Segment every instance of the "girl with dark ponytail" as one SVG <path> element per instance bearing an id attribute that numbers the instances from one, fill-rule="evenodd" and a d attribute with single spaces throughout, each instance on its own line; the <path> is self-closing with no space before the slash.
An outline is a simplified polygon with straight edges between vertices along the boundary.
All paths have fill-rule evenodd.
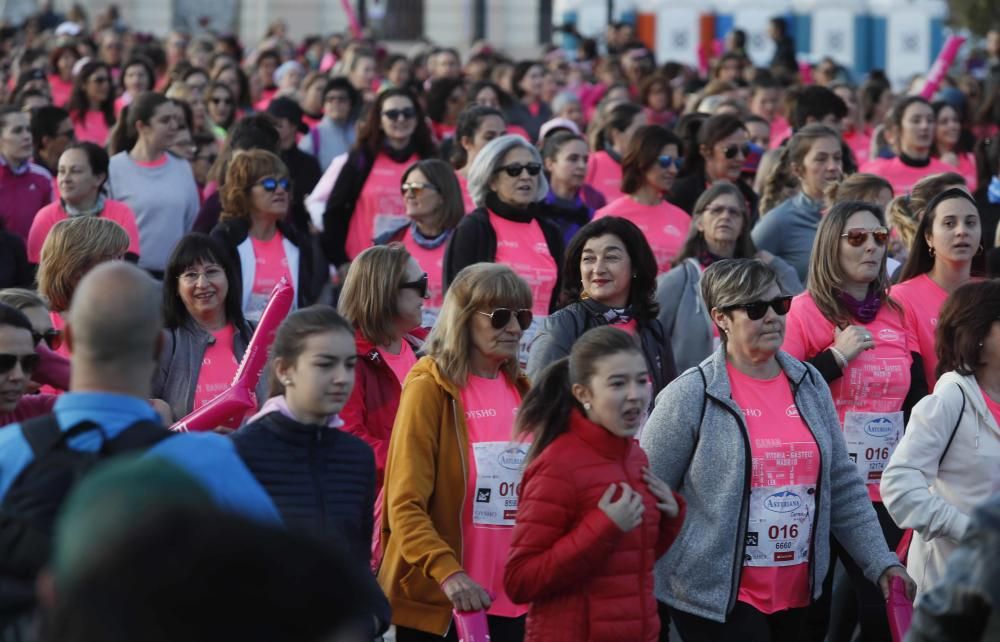
<path id="1" fill-rule="evenodd" d="M 643 424 L 650 395 L 650 378 L 645 359 L 629 333 L 608 326 L 592 329 L 576 341 L 569 357 L 548 366 L 519 408 L 515 432 L 533 439 L 520 491 L 517 518 L 504 578 L 505 590 L 514 602 L 531 604 L 526 623 L 526 641 L 551 639 L 656 640 L 660 626 L 653 590 L 653 565 L 678 535 L 683 520 L 684 500 L 648 470 L 648 459 L 634 438 Z M 617 617 L 610 621 L 605 615 L 612 606 Z"/>

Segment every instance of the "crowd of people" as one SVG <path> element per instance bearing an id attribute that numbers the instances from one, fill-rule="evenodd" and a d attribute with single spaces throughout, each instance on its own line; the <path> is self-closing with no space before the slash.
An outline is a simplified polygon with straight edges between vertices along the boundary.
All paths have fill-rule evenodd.
<path id="1" fill-rule="evenodd" d="M 769 67 L 752 65 L 737 29 L 705 74 L 672 61 L 661 64 L 629 25 L 610 25 L 604 43 L 582 38 L 576 52 L 548 45 L 538 59 L 516 60 L 481 42 L 466 53 L 430 45 L 407 57 L 362 32 L 292 41 L 280 21 L 252 48 L 231 36 L 173 31 L 163 40 L 129 30 L 112 9 L 89 19 L 78 10 L 66 18 L 47 12 L 0 34 L 5 77 L 0 87 L 0 374 L 0 640 L 240 639 L 457 641 L 459 628 L 481 615 L 493 641 L 890 641 L 890 595 L 916 602 L 912 639 L 987 639 L 1000 633 L 995 552 L 1000 465 L 1000 284 L 1000 44 L 1000 30 L 990 31 L 980 64 L 963 63 L 926 99 L 923 78 L 895 88 L 879 70 L 857 79 L 831 60 L 800 68 L 780 17 L 771 24 L 778 51 Z M 291 287 L 293 309 L 276 327 L 266 368 L 246 392 L 257 405 L 232 427 L 190 434 L 166 429 L 231 390 L 265 327 L 274 291 Z"/>

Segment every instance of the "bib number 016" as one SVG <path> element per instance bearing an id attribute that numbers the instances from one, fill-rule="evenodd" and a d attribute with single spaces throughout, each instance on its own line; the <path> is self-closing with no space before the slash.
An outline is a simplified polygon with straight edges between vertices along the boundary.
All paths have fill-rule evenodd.
<path id="1" fill-rule="evenodd" d="M 798 537 L 799 533 L 799 527 L 795 524 L 783 524 L 781 525 L 771 525 L 768 529 L 768 535 L 771 540 L 786 539 L 794 539 Z"/>

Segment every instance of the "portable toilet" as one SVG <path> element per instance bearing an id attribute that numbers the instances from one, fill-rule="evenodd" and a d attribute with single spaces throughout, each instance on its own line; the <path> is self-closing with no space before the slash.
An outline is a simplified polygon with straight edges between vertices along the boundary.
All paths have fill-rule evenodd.
<path id="1" fill-rule="evenodd" d="M 800 38 L 797 42 L 801 45 L 800 50 L 810 62 L 816 63 L 824 58 L 829 57 L 855 74 L 863 74 L 869 70 L 868 64 L 870 47 L 868 21 L 868 3 L 864 0 L 839 0 L 835 4 L 818 0 L 796 0 L 793 4 L 799 27 Z M 808 33 L 808 39 L 802 38 L 803 31 Z"/>
<path id="2" fill-rule="evenodd" d="M 774 56 L 775 46 L 769 35 L 769 21 L 777 15 L 785 18 L 789 29 L 788 33 L 796 39 L 797 48 L 801 48 L 796 28 L 797 24 L 793 13 L 791 0 L 719 0 L 716 4 L 717 8 L 716 27 L 716 37 L 722 39 L 732 28 L 738 28 L 747 32 L 747 52 L 754 66 L 768 66 Z"/>
<path id="3" fill-rule="evenodd" d="M 670 61 L 697 67 L 699 63 L 698 50 L 702 46 L 701 29 L 702 21 L 708 9 L 706 1 L 688 0 L 675 0 L 669 3 L 653 0 L 637 4 L 640 27 L 647 28 L 648 21 L 652 22 L 653 40 L 657 62 L 662 63 Z"/>
<path id="4" fill-rule="evenodd" d="M 874 63 L 878 67 L 878 57 L 884 55 L 886 72 L 896 90 L 905 90 L 913 76 L 927 73 L 944 42 L 944 21 L 947 15 L 947 4 L 942 0 L 870 0 L 874 25 L 873 33 Z M 884 29 L 884 49 L 880 49 L 876 43 Z"/>

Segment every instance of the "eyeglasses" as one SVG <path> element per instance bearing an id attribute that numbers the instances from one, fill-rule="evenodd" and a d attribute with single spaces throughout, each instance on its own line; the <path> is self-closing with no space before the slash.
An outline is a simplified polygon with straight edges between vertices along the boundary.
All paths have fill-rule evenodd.
<path id="1" fill-rule="evenodd" d="M 260 185 L 267 192 L 272 193 L 276 191 L 278 187 L 287 192 L 290 188 L 290 180 L 286 177 L 278 179 L 270 177 L 261 180 L 256 184 Z"/>
<path id="2" fill-rule="evenodd" d="M 663 169 L 666 169 L 673 165 L 679 170 L 681 168 L 684 159 L 681 157 L 673 157 L 669 155 L 660 155 L 657 160 L 659 167 Z"/>
<path id="3" fill-rule="evenodd" d="M 526 164 L 514 163 L 497 168 L 496 173 L 503 171 L 510 177 L 517 178 L 526 170 L 529 176 L 537 176 L 541 170 L 541 164 L 536 162 L 531 162 Z"/>
<path id="4" fill-rule="evenodd" d="M 731 160 L 735 158 L 738 154 L 742 154 L 744 158 L 748 157 L 753 149 L 749 143 L 745 143 L 741 145 L 730 145 L 725 147 L 723 151 L 725 158 Z"/>
<path id="5" fill-rule="evenodd" d="M 20 363 L 22 372 L 27 375 L 32 374 L 36 368 L 39 362 L 39 355 L 35 354 L 22 355 L 4 354 L 0 354 L 0 374 L 5 374 L 11 371 L 16 364 Z"/>
<path id="6" fill-rule="evenodd" d="M 514 316 L 516 317 L 518 325 L 522 331 L 527 330 L 531 325 L 533 318 L 533 314 L 531 310 L 527 309 L 512 310 L 507 308 L 498 308 L 489 313 L 477 310 L 477 313 L 491 318 L 491 324 L 494 329 L 502 329 L 506 327 Z"/>
<path id="7" fill-rule="evenodd" d="M 215 105 L 232 105 L 233 101 L 228 98 L 222 97 L 214 97 L 210 99 L 211 103 Z"/>
<path id="8" fill-rule="evenodd" d="M 53 328 L 48 328 L 44 333 L 32 332 L 33 342 L 37 346 L 43 339 L 51 350 L 56 350 L 62 345 L 62 334 L 60 330 Z"/>
<path id="9" fill-rule="evenodd" d="M 852 228 L 841 234 L 841 238 L 846 238 L 851 246 L 855 247 L 859 247 L 865 244 L 870 233 L 877 246 L 883 246 L 887 243 L 889 232 L 887 228 L 883 227 L 877 227 L 870 230 L 862 228 Z"/>
<path id="10" fill-rule="evenodd" d="M 429 298 L 428 289 L 428 274 L 425 273 L 415 281 L 401 283 L 398 289 L 411 289 L 416 290 L 420 297 L 425 299 Z"/>
<path id="11" fill-rule="evenodd" d="M 209 281 L 214 281 L 222 279 L 225 275 L 225 271 L 220 266 L 213 266 L 203 269 L 205 271 L 189 270 L 181 274 L 178 278 L 187 284 L 192 285 L 196 284 L 203 275 Z"/>
<path id="12" fill-rule="evenodd" d="M 727 213 L 735 217 L 739 217 L 743 216 L 743 211 L 735 207 L 720 205 L 715 206 L 711 206 L 704 209 L 703 212 L 714 216 L 716 216 Z"/>
<path id="13" fill-rule="evenodd" d="M 435 185 L 424 182 L 409 182 L 401 185 L 401 193 L 404 197 L 408 192 L 412 192 L 418 198 L 426 188 L 436 192 L 440 190 Z"/>
<path id="14" fill-rule="evenodd" d="M 382 116 L 392 121 L 408 120 L 414 118 L 416 114 L 416 110 L 411 107 L 400 109 L 393 109 L 387 110 L 382 113 Z"/>
<path id="15" fill-rule="evenodd" d="M 790 309 L 792 300 L 792 296 L 782 296 L 769 301 L 756 301 L 742 304 L 727 306 L 724 310 L 729 311 L 736 309 L 743 309 L 749 319 L 755 321 L 764 317 L 769 307 L 774 310 L 776 314 L 783 316 L 787 314 Z"/>

